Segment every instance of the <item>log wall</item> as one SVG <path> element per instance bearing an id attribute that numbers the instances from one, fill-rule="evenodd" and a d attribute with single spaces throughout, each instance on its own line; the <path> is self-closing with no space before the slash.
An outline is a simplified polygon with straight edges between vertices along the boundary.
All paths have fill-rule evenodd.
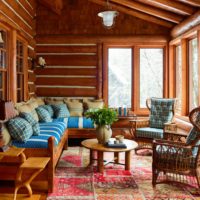
<path id="1" fill-rule="evenodd" d="M 26 79 L 25 85 L 25 89 L 24 100 L 26 100 L 35 93 L 34 79 L 34 73 L 32 70 L 32 59 L 35 58 L 35 40 L 34 38 L 36 33 L 35 30 L 35 26 L 36 4 L 36 0 L 20 0 L 16 1 L 10 0 L 0 0 L 0 27 L 8 27 L 8 42 L 9 40 L 8 46 L 9 50 L 8 52 L 9 64 L 9 68 L 8 81 L 9 79 L 8 97 L 6 98 L 16 102 L 16 95 L 12 93 L 16 93 L 16 78 L 14 74 L 11 73 L 15 72 L 16 63 L 15 65 L 16 59 L 16 42 L 17 38 L 21 38 L 24 42 L 26 51 L 24 55 L 25 62 L 27 66 L 24 66 L 25 72 L 25 77 L 29 76 L 28 77 L 28 82 Z"/>
<path id="2" fill-rule="evenodd" d="M 46 61 L 47 65 L 44 69 L 36 69 L 36 80 L 37 96 L 58 96 L 81 97 L 85 96 L 88 97 L 103 98 L 103 58 L 103 46 L 107 43 L 114 44 L 147 44 L 157 42 L 161 38 L 162 42 L 166 42 L 167 35 L 169 35 L 169 29 L 165 27 L 154 24 L 126 14 L 120 13 L 113 28 L 108 30 L 103 27 L 101 20 L 97 15 L 97 13 L 104 10 L 104 7 L 88 1 L 63 1 L 63 8 L 60 15 L 53 13 L 50 9 L 46 8 L 42 5 L 38 4 L 37 13 L 37 18 L 36 30 L 37 34 L 36 41 L 37 45 L 36 47 L 37 57 L 44 57 Z"/>

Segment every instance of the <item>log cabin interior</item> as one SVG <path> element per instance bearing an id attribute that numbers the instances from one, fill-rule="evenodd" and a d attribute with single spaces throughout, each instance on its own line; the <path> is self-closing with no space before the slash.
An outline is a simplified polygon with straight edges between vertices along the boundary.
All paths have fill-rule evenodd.
<path id="1" fill-rule="evenodd" d="M 59 0 L 0 0 L 0 98 L 4 104 L 11 101 L 14 105 L 24 102 L 28 102 L 32 98 L 52 99 L 73 98 L 81 100 L 85 98 L 103 100 L 105 106 L 115 108 L 128 108 L 130 116 L 123 117 L 113 124 L 117 134 L 123 134 L 130 140 L 134 140 L 134 131 L 129 120 L 148 118 L 149 112 L 145 103 L 147 98 L 154 97 L 170 99 L 176 98 L 176 111 L 174 120 L 179 130 L 184 133 L 188 133 L 193 125 L 189 117 L 192 110 L 200 105 L 200 26 L 200 0 L 194 0 Z M 51 161 L 46 165 L 47 170 L 41 173 L 42 181 L 36 178 L 36 180 L 45 182 L 44 191 L 38 192 L 37 184 L 33 185 L 33 194 L 43 194 L 37 198 L 42 200 L 47 198 L 47 193 L 54 191 L 54 179 L 56 165 L 67 140 L 69 146 L 77 139 L 94 138 L 94 129 L 70 130 L 65 129 L 66 134 L 58 150 L 54 151 L 54 140 L 47 144 L 51 152 L 37 150 L 33 156 L 31 150 L 24 149 L 25 157 L 50 157 Z M 0 153 L 0 187 L 0 194 L 14 193 L 15 183 L 11 186 L 6 182 L 11 180 L 16 182 L 16 175 L 21 165 L 21 151 L 15 155 L 16 159 L 9 155 L 4 156 L 6 151 Z M 109 9 L 117 12 L 113 24 L 109 27 L 103 24 L 102 18 L 97 14 Z M 17 162 L 11 164 L 9 160 Z M 4 195 L 1 199 L 8 198 Z M 121 130 L 125 128 L 129 130 Z"/>

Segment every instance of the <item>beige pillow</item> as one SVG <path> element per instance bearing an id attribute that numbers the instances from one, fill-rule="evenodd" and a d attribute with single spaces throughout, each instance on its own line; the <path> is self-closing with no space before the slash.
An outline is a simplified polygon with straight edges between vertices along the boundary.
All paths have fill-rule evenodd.
<path id="1" fill-rule="evenodd" d="M 28 113 L 32 114 L 32 115 L 37 122 L 39 121 L 39 119 L 36 110 L 35 112 L 36 105 L 38 107 L 36 102 L 32 102 L 34 103 L 30 103 L 22 105 L 18 107 L 17 108 L 17 109 L 19 113 L 22 112 Z"/>
<path id="2" fill-rule="evenodd" d="M 102 99 L 97 100 L 93 100 L 85 99 L 82 101 L 85 103 L 86 107 L 86 109 L 100 109 L 104 107 L 104 103 Z"/>
<path id="3" fill-rule="evenodd" d="M 2 130 L 0 136 L 0 146 L 4 146 L 9 144 L 11 140 L 11 137 L 9 132 L 5 125 L 3 123 L 2 128 Z"/>
<path id="4" fill-rule="evenodd" d="M 65 104 L 66 103 L 70 113 L 70 116 L 75 116 L 82 117 L 83 115 L 83 103 L 82 103 L 78 101 L 68 101 L 64 100 Z"/>
<path id="5" fill-rule="evenodd" d="M 36 102 L 38 106 L 45 105 L 45 103 L 43 99 L 39 97 L 33 97 L 29 100 L 35 102 Z"/>
<path id="6" fill-rule="evenodd" d="M 64 103 L 63 99 L 50 98 L 46 98 L 45 100 L 46 104 L 55 105 L 63 104 Z"/>

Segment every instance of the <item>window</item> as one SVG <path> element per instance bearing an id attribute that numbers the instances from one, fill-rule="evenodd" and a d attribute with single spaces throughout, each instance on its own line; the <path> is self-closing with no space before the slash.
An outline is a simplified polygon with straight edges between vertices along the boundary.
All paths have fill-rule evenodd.
<path id="1" fill-rule="evenodd" d="M 189 41 L 189 108 L 190 110 L 199 105 L 199 86 L 198 81 L 199 77 L 198 62 L 198 49 L 197 38 L 195 38 Z"/>
<path id="2" fill-rule="evenodd" d="M 17 57 L 16 59 L 17 63 L 16 67 L 17 65 L 17 101 L 19 102 L 24 100 L 24 47 L 22 42 L 18 40 L 17 41 Z"/>
<path id="3" fill-rule="evenodd" d="M 129 108 L 131 108 L 132 84 L 132 49 L 130 48 L 109 48 L 108 51 L 108 103 L 109 107 L 119 107 L 125 105 Z"/>
<path id="4" fill-rule="evenodd" d="M 175 60 L 176 70 L 175 74 L 176 78 L 176 85 L 175 92 L 177 100 L 177 105 L 176 112 L 179 114 L 181 114 L 182 108 L 182 61 L 181 57 L 182 53 L 181 49 L 181 45 L 177 45 L 179 46 L 176 46 L 175 51 L 175 58 L 176 58 Z"/>
<path id="5" fill-rule="evenodd" d="M 6 32 L 2 30 L 0 30 L 0 33 L 2 37 L 3 41 L 4 42 L 0 42 L 0 99 L 5 100 L 6 100 L 7 96 L 7 67 L 8 69 L 7 62 L 7 41 Z"/>
<path id="6" fill-rule="evenodd" d="M 163 48 L 140 48 L 139 54 L 140 58 L 139 57 L 140 65 L 140 71 L 139 75 L 140 79 L 139 83 L 140 91 L 140 100 L 139 102 L 140 108 L 146 108 L 146 99 L 150 97 L 163 97 Z"/>

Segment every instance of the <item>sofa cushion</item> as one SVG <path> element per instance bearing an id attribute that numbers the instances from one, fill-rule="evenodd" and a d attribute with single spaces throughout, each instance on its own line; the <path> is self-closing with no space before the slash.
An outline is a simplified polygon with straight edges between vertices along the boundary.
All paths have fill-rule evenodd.
<path id="1" fill-rule="evenodd" d="M 41 107 L 45 109 L 49 112 L 50 116 L 53 117 L 54 115 L 54 111 L 51 105 L 42 105 Z"/>
<path id="2" fill-rule="evenodd" d="M 33 130 L 31 124 L 30 124 L 24 119 L 20 117 L 18 117 L 10 119 L 7 123 L 9 132 L 11 136 L 14 140 L 22 142 L 26 142 L 32 135 L 33 134 Z"/>
<path id="3" fill-rule="evenodd" d="M 100 109 L 104 107 L 104 101 L 102 99 L 96 100 L 88 99 L 84 98 L 83 101 L 85 109 L 85 110 L 96 109 Z"/>
<path id="4" fill-rule="evenodd" d="M 54 111 L 54 117 L 57 118 L 65 118 L 70 116 L 69 110 L 68 109 L 66 105 L 67 104 L 60 104 L 56 105 L 52 105 L 52 107 Z"/>
<path id="5" fill-rule="evenodd" d="M 67 126 L 67 128 L 80 128 L 78 129 L 87 128 L 94 128 L 94 125 L 91 119 L 84 117 L 71 117 L 71 116 L 68 118 L 61 118 L 53 119 L 53 122 L 64 122 Z"/>
<path id="6" fill-rule="evenodd" d="M 15 147 L 26 148 L 48 148 L 48 139 L 52 136 L 56 137 L 55 138 L 55 145 L 59 145 L 58 144 L 66 128 L 66 124 L 62 122 L 55 122 L 57 123 L 51 122 L 47 122 L 49 123 L 39 123 L 40 131 L 40 135 L 38 136 L 32 136 L 28 139 L 26 143 L 16 142 L 18 141 L 12 141 L 12 145 L 17 146 Z"/>
<path id="7" fill-rule="evenodd" d="M 37 102 L 28 101 L 30 102 L 28 103 L 23 102 L 21 103 L 17 103 L 15 106 L 18 112 L 20 113 L 22 112 L 29 113 L 34 117 L 36 121 L 39 121 L 39 119 L 36 111 L 35 110 L 38 106 Z"/>
<path id="8" fill-rule="evenodd" d="M 39 135 L 40 133 L 39 124 L 38 123 L 33 117 L 30 113 L 26 113 L 22 112 L 21 114 L 20 112 L 20 117 L 21 117 L 28 121 L 31 125 L 33 130 L 33 135 Z"/>
<path id="9" fill-rule="evenodd" d="M 64 103 L 63 99 L 59 98 L 45 98 L 46 105 L 47 104 L 52 105 L 56 105 L 63 104 Z"/>
<path id="10" fill-rule="evenodd" d="M 151 104 L 150 121 L 150 127 L 153 128 L 160 128 L 160 129 L 164 128 L 164 124 L 168 122 L 171 122 L 173 118 L 173 108 L 175 103 L 175 99 L 171 99 L 155 98 L 151 98 Z"/>
<path id="11" fill-rule="evenodd" d="M 36 111 L 38 115 L 40 123 L 41 122 L 51 122 L 52 120 L 52 119 L 48 111 L 41 106 L 40 105 L 37 109 L 36 107 Z"/>
<path id="12" fill-rule="evenodd" d="M 68 109 L 69 107 L 70 116 L 75 116 L 82 117 L 83 113 L 83 103 L 79 101 L 74 101 L 64 100 L 64 101 L 67 105 Z"/>
<path id="13" fill-rule="evenodd" d="M 145 128 L 137 128 L 136 131 L 136 136 L 139 137 L 147 138 L 158 139 L 162 139 L 163 137 L 163 129 L 152 128 L 148 127 L 143 127 Z"/>

